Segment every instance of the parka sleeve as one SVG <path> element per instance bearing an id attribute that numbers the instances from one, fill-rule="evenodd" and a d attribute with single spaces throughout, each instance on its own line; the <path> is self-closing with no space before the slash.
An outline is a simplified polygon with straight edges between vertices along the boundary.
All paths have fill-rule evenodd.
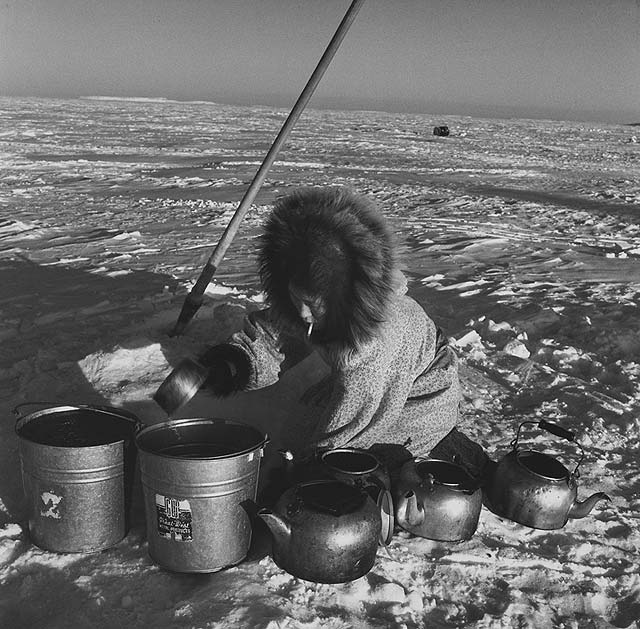
<path id="1" fill-rule="evenodd" d="M 248 371 L 247 377 L 243 389 L 248 390 L 261 388 L 274 384 L 279 378 L 281 373 L 301 360 L 308 352 L 301 341 L 297 341 L 293 335 L 285 333 L 276 324 L 269 309 L 253 311 L 245 317 L 242 330 L 235 333 L 231 336 L 226 345 L 244 354 Z"/>

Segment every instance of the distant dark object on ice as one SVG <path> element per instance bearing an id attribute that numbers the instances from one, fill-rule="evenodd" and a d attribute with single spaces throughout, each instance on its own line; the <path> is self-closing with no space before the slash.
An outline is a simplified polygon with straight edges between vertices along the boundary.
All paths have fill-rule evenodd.
<path id="1" fill-rule="evenodd" d="M 441 126 L 435 126 L 433 130 L 433 135 L 438 136 L 449 136 L 450 132 L 448 126 L 443 125 Z"/>

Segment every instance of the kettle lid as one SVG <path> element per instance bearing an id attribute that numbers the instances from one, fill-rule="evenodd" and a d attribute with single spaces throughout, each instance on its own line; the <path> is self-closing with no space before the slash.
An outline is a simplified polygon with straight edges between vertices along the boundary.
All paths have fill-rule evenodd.
<path id="1" fill-rule="evenodd" d="M 351 513 L 360 509 L 367 498 L 366 494 L 355 487 L 335 480 L 321 480 L 303 483 L 298 486 L 296 492 L 298 498 L 304 505 L 323 513 L 329 514 L 337 517 Z"/>
<path id="2" fill-rule="evenodd" d="M 478 489 L 478 483 L 464 468 L 457 464 L 452 462 L 438 459 L 423 459 L 416 462 L 416 471 L 421 479 L 431 478 L 431 481 L 437 484 L 445 486 L 450 489 L 473 493 Z"/>
<path id="3" fill-rule="evenodd" d="M 546 454 L 532 450 L 518 450 L 516 455 L 518 463 L 534 474 L 543 478 L 550 480 L 564 480 L 569 478 L 569 472 L 567 468 L 556 459 Z"/>

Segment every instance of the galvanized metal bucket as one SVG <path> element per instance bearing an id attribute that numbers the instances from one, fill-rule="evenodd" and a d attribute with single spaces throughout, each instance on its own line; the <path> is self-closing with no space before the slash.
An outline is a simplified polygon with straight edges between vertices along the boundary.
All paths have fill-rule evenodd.
<path id="1" fill-rule="evenodd" d="M 128 518 L 131 498 L 136 454 L 134 437 L 141 424 L 134 415 L 121 409 L 97 406 L 61 406 L 39 410 L 18 418 L 15 428 L 18 438 L 24 490 L 28 508 L 30 538 L 36 545 L 46 550 L 65 553 L 92 553 L 111 547 L 125 537 L 129 524 Z"/>
<path id="2" fill-rule="evenodd" d="M 251 539 L 251 521 L 245 505 L 256 499 L 260 462 L 268 438 L 254 427 L 230 420 L 197 418 L 173 420 L 145 428 L 135 437 L 139 452 L 150 557 L 161 567 L 178 572 L 214 572 L 243 560 L 248 552 Z"/>

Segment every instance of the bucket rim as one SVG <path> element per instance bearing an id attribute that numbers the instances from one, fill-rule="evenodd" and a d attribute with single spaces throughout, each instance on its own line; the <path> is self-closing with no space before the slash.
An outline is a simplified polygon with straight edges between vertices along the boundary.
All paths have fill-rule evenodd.
<path id="1" fill-rule="evenodd" d="M 204 460 L 227 460 L 243 456 L 261 449 L 265 447 L 270 441 L 269 436 L 254 426 L 240 421 L 223 418 L 179 418 L 181 419 L 169 420 L 152 425 L 148 425 L 138 432 L 135 437 L 136 448 L 141 452 L 155 456 L 172 460 L 187 460 L 191 461 Z M 147 447 L 141 444 L 141 440 L 146 436 L 152 433 L 161 431 L 165 429 L 193 425 L 202 425 L 223 424 L 238 426 L 249 429 L 253 431 L 260 437 L 260 441 L 255 445 L 231 454 L 226 454 L 210 456 L 200 456 L 187 459 L 178 455 L 173 455 L 160 452 L 153 448 Z"/>
<path id="2" fill-rule="evenodd" d="M 30 444 L 67 451 L 67 450 L 80 449 L 85 450 L 103 448 L 116 445 L 123 444 L 127 441 L 133 441 L 134 437 L 140 430 L 143 424 L 134 414 L 127 410 L 114 407 L 95 405 L 71 405 L 49 406 L 21 416 L 17 410 L 20 406 L 29 405 L 38 405 L 43 403 L 34 402 L 17 405 L 14 409 L 14 413 L 18 416 L 14 425 L 14 431 L 19 439 Z M 19 432 L 25 425 L 41 416 L 71 411 L 92 411 L 106 414 L 132 423 L 131 435 L 117 439 L 111 440 L 101 444 L 91 445 L 54 445 L 33 441 Z"/>

